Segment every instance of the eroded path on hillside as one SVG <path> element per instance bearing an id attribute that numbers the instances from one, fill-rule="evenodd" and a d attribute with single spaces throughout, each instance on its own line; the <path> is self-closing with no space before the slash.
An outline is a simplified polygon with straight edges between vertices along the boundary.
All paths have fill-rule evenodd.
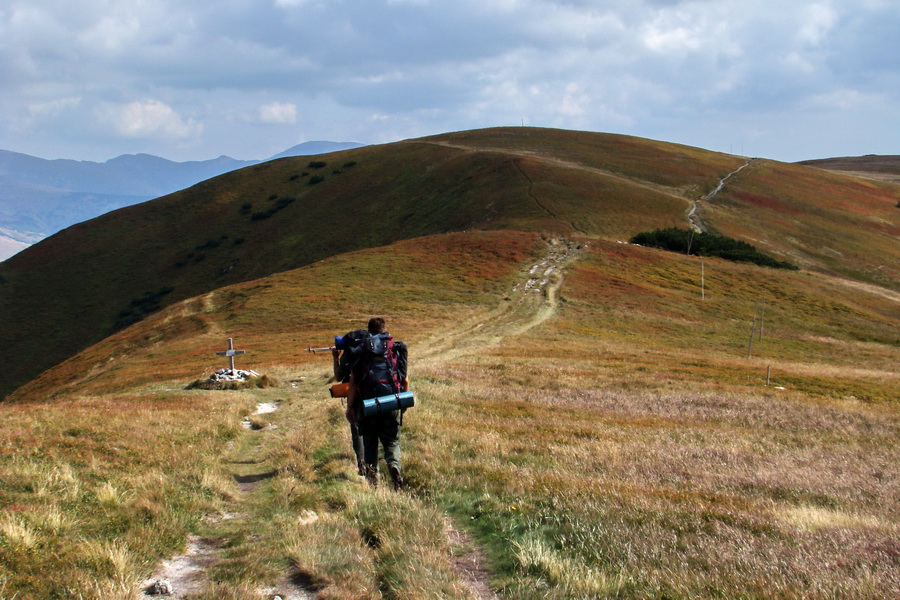
<path id="1" fill-rule="evenodd" d="M 294 414 L 300 409 L 287 403 L 259 402 L 255 412 L 243 419 L 249 438 L 222 459 L 235 484 L 236 494 L 226 512 L 208 516 L 200 532 L 191 535 L 182 554 L 160 563 L 151 576 L 141 583 L 138 597 L 178 599 L 208 595 L 224 588 L 213 582 L 212 573 L 228 560 L 229 548 L 240 539 L 252 539 L 255 527 L 254 505 L 272 501 L 265 498 L 266 490 L 278 476 L 278 470 L 271 463 L 271 435 L 278 432 L 261 417 L 274 413 Z M 482 353 L 503 343 L 506 339 L 524 334 L 542 325 L 556 313 L 565 269 L 578 257 L 579 244 L 567 239 L 549 239 L 542 255 L 524 268 L 510 285 L 497 306 L 483 310 L 416 344 L 415 367 L 425 369 L 445 361 Z M 490 573 L 484 553 L 466 532 L 445 515 L 444 530 L 448 545 L 454 549 L 449 561 L 468 591 L 468 597 L 478 600 L 495 600 L 499 597 L 490 587 Z M 270 587 L 261 586 L 252 591 L 255 597 L 289 600 L 312 600 L 319 597 L 315 586 L 297 569 L 289 569 Z M 300 523 L 315 522 L 320 516 L 308 511 L 297 516 Z"/>
<path id="2" fill-rule="evenodd" d="M 497 147 L 488 147 L 460 144 L 442 141 L 424 141 L 418 140 L 410 143 L 426 144 L 451 148 L 468 152 L 489 152 L 525 158 L 531 158 L 545 164 L 582 171 L 625 182 L 631 185 L 661 193 L 675 196 L 682 199 L 688 199 L 687 192 L 680 188 L 676 188 L 654 183 L 644 180 L 630 177 L 621 173 L 588 165 L 578 162 L 525 150 L 513 150 L 509 148 Z"/>
<path id="3" fill-rule="evenodd" d="M 188 538 L 185 551 L 181 554 L 158 564 L 153 573 L 140 584 L 139 597 L 144 600 L 156 599 L 181 600 L 212 594 L 218 589 L 211 580 L 210 571 L 228 559 L 224 556 L 228 547 L 238 536 L 234 532 L 250 531 L 252 537 L 254 528 L 250 514 L 234 510 L 205 516 L 202 535 L 194 534 Z M 234 454 L 222 460 L 228 466 L 238 493 L 233 499 L 235 509 L 254 501 L 253 497 L 267 481 L 277 476 L 278 471 L 267 464 L 262 439 L 255 436 L 246 447 L 235 449 Z M 289 600 L 315 600 L 315 591 L 301 574 L 295 571 L 287 571 L 270 587 L 259 587 L 252 592 L 258 598 Z M 272 414 L 280 408 L 274 401 L 257 404 L 256 412 L 244 418 L 243 425 L 257 436 L 263 436 L 272 426 L 256 426 L 256 416 Z"/>
<path id="4" fill-rule="evenodd" d="M 701 200 L 693 200 L 687 215 L 690 228 L 697 233 L 705 233 L 707 228 L 698 212 Z M 716 188 L 708 194 L 702 200 L 704 202 L 710 202 L 720 193 L 727 183 L 741 171 L 753 163 L 753 159 L 749 159 L 746 163 L 724 176 L 720 181 Z"/>
<path id="5" fill-rule="evenodd" d="M 578 257 L 579 247 L 574 241 L 563 239 L 551 239 L 543 256 L 520 274 L 498 306 L 491 310 L 481 312 L 416 344 L 416 367 L 425 368 L 466 356 L 477 354 L 500 345 L 508 338 L 521 335 L 543 324 L 557 312 L 559 291 L 562 285 L 565 269 Z M 464 531 L 455 526 L 448 515 L 445 519 L 445 532 L 451 547 L 458 549 L 454 556 L 454 565 L 461 580 L 465 583 L 473 597 L 479 600 L 496 600 L 499 596 L 490 588 L 490 575 L 483 552 Z"/>
<path id="6" fill-rule="evenodd" d="M 500 345 L 506 338 L 520 335 L 542 324 L 557 312 L 559 290 L 562 285 L 564 269 L 577 257 L 578 249 L 577 243 L 564 239 L 553 239 L 548 242 L 546 254 L 522 273 L 498 306 L 488 311 L 482 311 L 450 328 L 437 333 L 416 345 L 422 351 L 416 355 L 416 362 L 427 366 L 438 360 L 443 361 L 477 353 Z"/>

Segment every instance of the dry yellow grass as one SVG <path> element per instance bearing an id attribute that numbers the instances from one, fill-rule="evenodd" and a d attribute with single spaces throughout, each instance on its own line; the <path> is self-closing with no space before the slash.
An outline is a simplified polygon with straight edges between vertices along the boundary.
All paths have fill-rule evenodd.
<path id="1" fill-rule="evenodd" d="M 485 552 L 493 588 L 508 598 L 883 598 L 900 591 L 896 566 L 900 487 L 896 469 L 900 414 L 893 396 L 898 350 L 889 333 L 898 321 L 888 297 L 853 294 L 807 274 L 759 275 L 753 268 L 715 262 L 708 300 L 698 299 L 693 261 L 601 241 L 586 240 L 542 293 L 521 291 L 550 248 L 535 235 L 475 234 L 396 245 L 226 289 L 173 308 L 86 351 L 22 390 L 18 404 L 0 405 L 0 591 L 25 597 L 128 597 L 159 560 L 181 553 L 189 533 L 217 540 L 205 598 L 251 598 L 286 578 L 302 582 L 322 598 L 475 598 L 453 561 L 447 516 Z M 406 414 L 403 436 L 407 492 L 372 491 L 356 476 L 339 400 L 327 398 L 330 359 L 305 353 L 389 306 L 389 328 L 409 345 L 417 406 Z M 278 378 L 281 387 L 224 392 L 182 389 L 212 364 L 226 336 L 248 349 L 245 365 Z M 771 299 L 767 330 L 750 361 L 743 357 L 754 302 L 763 291 Z M 269 401 L 279 410 L 259 417 L 272 427 L 248 431 L 240 423 Z M 764 387 L 764 368 L 771 361 L 783 390 Z M 184 318 L 199 325 L 188 334 L 166 337 Z M 46 571 L 67 575 L 71 590 L 45 579 Z M 345 282 L 354 264 L 361 268 L 352 291 Z M 508 243 L 502 257 L 486 249 Z"/>

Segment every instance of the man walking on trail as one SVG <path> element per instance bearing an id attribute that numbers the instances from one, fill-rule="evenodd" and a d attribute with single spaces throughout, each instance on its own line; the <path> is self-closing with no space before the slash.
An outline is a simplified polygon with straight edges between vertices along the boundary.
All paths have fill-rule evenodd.
<path id="1" fill-rule="evenodd" d="M 336 380 L 341 383 L 349 383 L 351 376 L 351 369 L 354 357 L 353 351 L 369 335 L 365 329 L 358 329 L 347 333 L 344 337 L 344 349 L 340 350 L 336 347 L 332 349 L 333 363 L 333 373 Z M 365 466 L 363 444 L 363 440 L 359 430 L 358 422 L 350 420 L 351 442 L 357 462 L 358 475 L 365 476 Z"/>
<path id="2" fill-rule="evenodd" d="M 377 485 L 378 475 L 378 451 L 381 444 L 393 487 L 398 490 L 403 484 L 400 466 L 400 448 L 399 437 L 403 410 L 386 411 L 368 416 L 363 415 L 363 400 L 408 391 L 408 385 L 406 344 L 395 342 L 385 329 L 385 320 L 380 317 L 372 317 L 367 326 L 368 337 L 360 346 L 352 365 L 346 417 L 350 423 L 358 422 L 363 441 L 366 478 L 370 484 Z"/>

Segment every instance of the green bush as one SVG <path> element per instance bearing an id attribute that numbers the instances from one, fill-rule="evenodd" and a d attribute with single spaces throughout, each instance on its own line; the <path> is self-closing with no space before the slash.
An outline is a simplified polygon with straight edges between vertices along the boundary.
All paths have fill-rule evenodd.
<path id="1" fill-rule="evenodd" d="M 210 249 L 215 248 L 221 245 L 221 240 L 207 240 L 204 244 L 196 246 L 195 249 L 198 250 Z"/>
<path id="2" fill-rule="evenodd" d="M 663 249 L 669 251 L 702 256 L 714 256 L 737 262 L 748 262 L 768 267 L 795 270 L 800 268 L 791 263 L 777 260 L 759 251 L 751 244 L 725 236 L 708 233 L 697 233 L 689 230 L 676 228 L 670 228 L 638 233 L 629 240 L 632 244 Z"/>
<path id="3" fill-rule="evenodd" d="M 162 306 L 162 298 L 174 291 L 174 287 L 166 285 L 162 287 L 157 291 L 146 291 L 141 297 L 132 299 L 128 307 L 118 312 L 118 319 L 114 324 L 115 329 L 122 329 L 130 325 L 139 321 L 149 314 L 160 310 Z"/>
<path id="4" fill-rule="evenodd" d="M 323 177 L 319 175 L 313 175 L 309 180 L 308 184 L 310 185 L 314 185 L 324 181 L 324 177 Z"/>
<path id="5" fill-rule="evenodd" d="M 308 164 L 309 168 L 318 169 L 323 168 L 328 164 L 324 161 L 312 161 Z"/>

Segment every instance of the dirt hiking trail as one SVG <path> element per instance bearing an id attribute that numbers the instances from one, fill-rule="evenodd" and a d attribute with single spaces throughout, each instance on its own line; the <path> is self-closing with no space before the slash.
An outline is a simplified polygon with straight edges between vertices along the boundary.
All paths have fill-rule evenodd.
<path id="1" fill-rule="evenodd" d="M 697 233 L 705 233 L 707 228 L 698 212 L 701 200 L 694 200 L 687 214 L 688 221 L 690 229 Z M 703 202 L 710 202 L 718 195 L 729 181 L 744 169 L 753 163 L 753 159 L 749 159 L 746 163 L 724 176 L 720 181 L 717 187 L 702 199 Z"/>
<path id="2" fill-rule="evenodd" d="M 675 195 L 681 198 L 686 198 L 684 190 L 650 182 L 645 180 L 630 177 L 611 170 L 595 167 L 553 156 L 525 150 L 512 150 L 508 148 L 464 145 L 438 141 L 422 141 L 418 140 L 410 143 L 426 144 L 451 148 L 468 152 L 488 152 L 533 159 L 549 165 L 554 165 L 558 167 L 583 171 L 629 183 L 631 185 L 671 195 Z M 521 168 L 517 162 L 516 167 Z"/>
<path id="3" fill-rule="evenodd" d="M 567 239 L 553 239 L 547 242 L 546 254 L 538 261 L 522 272 L 510 291 L 496 308 L 476 315 L 417 344 L 423 350 L 415 355 L 416 364 L 425 367 L 481 352 L 500 345 L 507 338 L 521 335 L 541 325 L 553 316 L 558 309 L 558 294 L 563 282 L 564 271 L 578 256 L 578 244 Z M 495 600 L 500 597 L 490 588 L 490 573 L 487 568 L 484 554 L 463 531 L 455 526 L 449 516 L 445 516 L 445 530 L 450 546 L 457 549 L 453 562 L 458 574 L 476 600 Z"/>
<path id="4" fill-rule="evenodd" d="M 417 368 L 475 354 L 500 345 L 507 338 L 521 335 L 541 325 L 558 311 L 558 295 L 565 269 L 578 255 L 578 244 L 567 239 L 549 239 L 543 256 L 534 263 L 524 268 L 495 308 L 483 310 L 452 327 L 417 343 L 414 359 Z M 267 463 L 266 443 L 273 427 L 247 430 L 250 441 L 222 458 L 236 485 L 236 495 L 231 512 L 207 516 L 201 534 L 190 535 L 184 553 L 159 563 L 151 576 L 140 584 L 139 598 L 181 600 L 210 592 L 212 585 L 208 573 L 221 559 L 235 526 L 252 531 L 252 507 L 255 502 L 264 502 L 265 494 L 259 493 L 279 473 Z M 490 576 L 483 553 L 464 531 L 454 525 L 450 517 L 445 515 L 445 533 L 448 544 L 454 551 L 451 562 L 460 580 L 474 600 L 496 600 L 499 596 L 489 587 Z M 289 570 L 271 587 L 260 587 L 255 591 L 260 599 L 314 600 L 318 597 L 314 588 L 303 574 Z M 255 415 L 296 410 L 290 403 L 260 402 Z M 301 523 L 314 522 L 319 516 L 307 510 L 311 515 L 297 515 Z M 245 427 L 252 420 L 245 417 Z"/>
<path id="5" fill-rule="evenodd" d="M 429 365 L 438 360 L 443 361 L 480 352 L 487 348 L 499 346 L 505 338 L 518 336 L 540 325 L 555 314 L 558 308 L 558 293 L 563 281 L 563 271 L 577 256 L 577 245 L 572 241 L 561 239 L 549 240 L 546 255 L 520 276 L 508 294 L 496 308 L 476 314 L 452 328 L 439 332 L 415 345 L 422 350 L 416 354 L 415 361 L 420 364 Z"/>
<path id="6" fill-rule="evenodd" d="M 252 531 L 251 514 L 237 511 L 256 501 L 253 495 L 270 479 L 277 475 L 277 471 L 266 465 L 263 443 L 264 437 L 271 427 L 247 432 L 254 438 L 249 446 L 235 450 L 233 454 L 222 458 L 222 462 L 228 466 L 237 489 L 237 494 L 234 500 L 235 512 L 206 515 L 204 526 L 205 535 L 190 535 L 184 553 L 158 564 L 152 575 L 141 583 L 139 597 L 145 599 L 185 600 L 209 592 L 212 585 L 207 572 L 223 559 L 222 554 L 228 544 L 229 535 L 233 536 L 233 525 L 237 523 L 247 523 L 246 527 Z M 271 587 L 260 587 L 255 591 L 260 599 L 303 600 L 314 600 L 317 596 L 301 574 L 288 571 Z M 271 414 L 281 407 L 275 403 L 259 403 L 254 416 Z M 246 417 L 244 424 L 248 430 L 247 423 Z"/>

